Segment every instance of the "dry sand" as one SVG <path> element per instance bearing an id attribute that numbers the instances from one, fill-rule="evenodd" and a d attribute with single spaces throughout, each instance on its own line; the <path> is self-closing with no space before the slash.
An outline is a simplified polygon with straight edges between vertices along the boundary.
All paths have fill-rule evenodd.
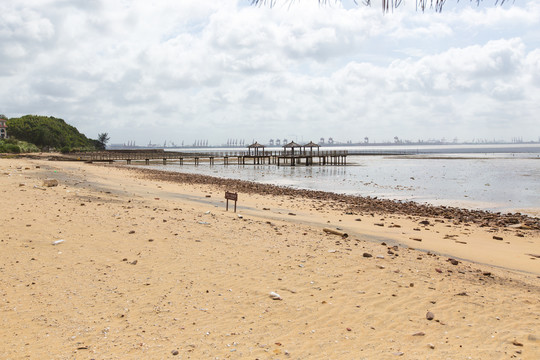
<path id="1" fill-rule="evenodd" d="M 207 359 L 540 359 L 540 257 L 540 231 L 508 227 L 482 227 L 440 219 L 382 213 L 349 213 L 333 201 L 239 193 L 238 213 L 225 211 L 224 188 L 216 185 L 190 184 L 144 179 L 134 171 L 108 166 L 29 159 L 0 159 L 0 181 L 3 229 L 0 240 L 0 359 L 160 359 L 164 358 Z M 341 229 L 348 238 L 324 232 L 324 228 Z M 43 179 L 58 179 L 59 186 L 44 187 Z M 282 300 L 272 300 L 270 292 L 278 293 Z"/>

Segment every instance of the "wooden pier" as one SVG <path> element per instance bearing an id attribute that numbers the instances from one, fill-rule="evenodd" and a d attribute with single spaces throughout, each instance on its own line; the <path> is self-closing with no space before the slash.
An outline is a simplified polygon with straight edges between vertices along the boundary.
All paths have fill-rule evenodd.
<path id="1" fill-rule="evenodd" d="M 304 145 L 299 145 L 293 141 L 283 146 L 283 150 L 271 151 L 266 151 L 265 146 L 256 142 L 248 146 L 246 151 L 230 152 L 226 151 L 214 152 L 183 152 L 165 151 L 161 149 L 135 150 L 111 150 L 107 151 L 74 153 L 68 155 L 71 159 L 90 162 L 104 162 L 125 161 L 130 164 L 144 161 L 147 166 L 154 160 L 161 160 L 164 165 L 170 162 L 177 162 L 181 165 L 188 164 L 198 165 L 202 162 L 214 165 L 216 160 L 224 165 L 228 165 L 235 162 L 239 165 L 261 165 L 292 166 L 303 165 L 307 166 L 320 165 L 331 165 L 340 166 L 347 165 L 347 156 L 354 155 L 409 155 L 414 152 L 378 150 L 371 150 L 351 152 L 347 150 L 320 150 L 320 146 L 312 142 Z"/>
<path id="2" fill-rule="evenodd" d="M 235 164 L 240 165 L 261 165 L 292 166 L 303 165 L 307 166 L 318 165 L 346 165 L 347 151 L 297 151 L 293 153 L 285 151 L 259 151 L 255 154 L 251 152 L 178 152 L 159 150 L 105 150 L 107 151 L 74 153 L 68 155 L 69 159 L 90 162 L 105 162 L 126 161 L 127 165 L 136 162 L 143 162 L 147 165 L 158 160 L 163 164 L 172 163 L 178 163 L 179 165 L 190 164 L 198 165 L 202 163 L 207 163 L 211 165 L 218 163 L 225 165 Z"/>

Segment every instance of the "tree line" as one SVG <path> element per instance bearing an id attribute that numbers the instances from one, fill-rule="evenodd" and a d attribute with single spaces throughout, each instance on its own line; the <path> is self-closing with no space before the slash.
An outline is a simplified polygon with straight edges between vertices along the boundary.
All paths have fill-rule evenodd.
<path id="1" fill-rule="evenodd" d="M 3 143 L 14 144 L 14 140 L 25 142 L 32 144 L 43 151 L 49 151 L 54 150 L 64 152 L 101 150 L 105 149 L 109 138 L 107 133 L 99 134 L 97 140 L 88 138 L 83 134 L 79 132 L 77 128 L 68 124 L 62 119 L 56 118 L 51 116 L 27 115 L 17 118 L 8 118 L 0 114 L 7 122 L 7 131 L 9 138 L 4 140 Z"/>

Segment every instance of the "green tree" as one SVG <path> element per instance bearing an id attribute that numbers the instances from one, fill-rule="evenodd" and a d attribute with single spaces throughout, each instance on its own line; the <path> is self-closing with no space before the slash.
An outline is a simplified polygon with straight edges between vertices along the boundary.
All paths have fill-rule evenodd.
<path id="1" fill-rule="evenodd" d="M 108 133 L 100 133 L 99 135 L 98 133 L 98 137 L 97 141 L 99 145 L 99 148 L 103 150 L 106 149 L 106 145 L 110 139 L 110 138 L 108 135 Z"/>

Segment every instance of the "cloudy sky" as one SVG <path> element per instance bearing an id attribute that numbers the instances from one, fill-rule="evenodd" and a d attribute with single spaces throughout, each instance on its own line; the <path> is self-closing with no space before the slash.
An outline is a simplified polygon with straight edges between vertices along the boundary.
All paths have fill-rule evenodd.
<path id="1" fill-rule="evenodd" d="M 448 1 L 442 13 L 416 12 L 414 0 L 404 0 L 404 5 L 390 14 L 383 14 L 380 7 L 354 6 L 352 0 L 320 8 L 315 0 L 279 1 L 275 7 L 252 7 L 249 0 L 6 0 L 0 6 L 0 112 L 9 117 L 36 114 L 62 118 L 92 139 L 102 132 L 109 132 L 112 144 L 136 141 L 137 145 L 170 142 L 190 144 L 199 139 L 208 139 L 210 144 L 224 144 L 231 138 L 267 143 L 270 139 L 285 138 L 300 142 L 331 137 L 338 141 L 392 141 L 395 135 L 402 139 L 510 140 L 515 137 L 538 141 L 540 132 L 540 0 L 518 0 L 497 7 L 494 0 L 484 0 L 479 7 L 466 1 Z"/>

